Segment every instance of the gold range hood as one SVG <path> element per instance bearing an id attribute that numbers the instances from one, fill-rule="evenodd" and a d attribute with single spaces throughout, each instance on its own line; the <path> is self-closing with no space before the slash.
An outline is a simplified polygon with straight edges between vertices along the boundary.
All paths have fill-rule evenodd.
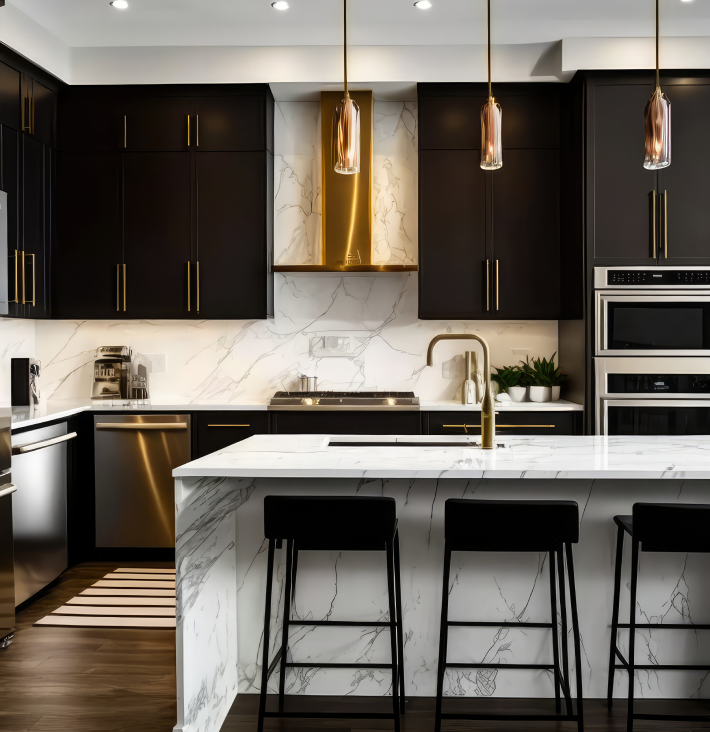
<path id="1" fill-rule="evenodd" d="M 322 208 L 322 226 L 323 238 L 321 258 L 322 264 L 286 264 L 273 266 L 273 272 L 402 272 L 417 271 L 417 265 L 373 264 L 372 220 L 372 172 L 374 104 L 372 91 L 350 91 L 350 96 L 360 107 L 360 172 L 353 175 L 335 173 L 332 163 L 332 121 L 335 108 L 343 97 L 343 92 L 321 92 Z"/>

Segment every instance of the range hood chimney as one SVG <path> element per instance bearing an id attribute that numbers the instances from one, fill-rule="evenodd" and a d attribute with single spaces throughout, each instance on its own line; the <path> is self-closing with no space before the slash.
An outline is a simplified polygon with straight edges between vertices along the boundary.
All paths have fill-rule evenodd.
<path id="1" fill-rule="evenodd" d="M 350 96 L 360 107 L 360 172 L 351 176 L 335 173 L 332 158 L 332 121 L 335 108 L 341 101 L 344 92 L 321 92 L 322 214 L 323 249 L 321 255 L 321 264 L 286 264 L 273 266 L 273 272 L 398 272 L 417 271 L 417 265 L 375 264 L 372 236 L 372 173 L 374 104 L 372 91 L 350 91 Z"/>

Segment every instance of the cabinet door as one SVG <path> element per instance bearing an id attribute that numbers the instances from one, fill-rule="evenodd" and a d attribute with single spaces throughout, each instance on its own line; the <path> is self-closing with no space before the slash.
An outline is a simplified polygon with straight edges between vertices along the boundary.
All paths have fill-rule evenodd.
<path id="1" fill-rule="evenodd" d="M 59 150 L 77 152 L 107 152 L 124 150 L 124 111 L 120 87 L 109 86 L 105 87 L 68 87 L 60 93 L 58 103 L 58 135 L 57 146 Z"/>
<path id="2" fill-rule="evenodd" d="M 486 185 L 477 150 L 420 150 L 419 162 L 419 317 L 423 319 L 454 318 L 472 319 L 490 316 L 490 292 L 487 285 L 486 208 Z"/>
<path id="3" fill-rule="evenodd" d="M 31 133 L 33 137 L 51 148 L 56 147 L 57 94 L 36 81 L 32 81 L 31 121 Z"/>
<path id="4" fill-rule="evenodd" d="M 123 261 L 122 242 L 121 179 L 121 153 L 57 153 L 56 232 L 52 260 L 52 313 L 55 318 L 100 319 L 117 318 L 122 301 L 117 302 L 119 266 Z"/>
<path id="5" fill-rule="evenodd" d="M 9 316 L 18 317 L 22 312 L 21 299 L 21 287 L 19 277 L 21 257 L 20 229 L 19 225 L 20 213 L 20 143 L 21 133 L 9 127 L 3 126 L 0 130 L 0 148 L 1 166 L 0 187 L 7 193 L 8 199 L 7 223 L 8 227 L 8 284 Z"/>
<path id="6" fill-rule="evenodd" d="M 475 150 L 480 149 L 481 140 L 480 123 L 480 111 L 486 100 L 485 97 L 457 96 L 420 96 L 418 105 L 420 126 L 420 149 Z"/>
<path id="7" fill-rule="evenodd" d="M 496 417 L 496 435 L 572 435 L 579 434 L 582 412 L 562 411 L 524 411 L 500 410 Z M 460 411 L 456 412 L 429 412 L 429 435 L 466 435 L 473 436 L 480 435 L 481 414 L 477 411 Z"/>
<path id="8" fill-rule="evenodd" d="M 400 412 L 334 411 L 326 412 L 306 411 L 302 412 L 292 411 L 272 412 L 273 431 L 282 434 L 313 434 L 412 435 L 421 434 L 421 413 L 413 411 L 409 412 Z"/>
<path id="9" fill-rule="evenodd" d="M 10 127 L 15 130 L 19 130 L 20 126 L 20 72 L 3 63 L 0 63 L 0 125 Z"/>
<path id="10" fill-rule="evenodd" d="M 560 287 L 559 186 L 560 170 L 559 149 L 509 149 L 504 151 L 504 163 L 502 168 L 490 174 L 493 213 L 492 246 L 492 310 L 495 318 L 512 319 L 558 319 L 560 310 Z"/>
<path id="11" fill-rule="evenodd" d="M 654 89 L 650 84 L 591 85 L 593 117 L 592 127 L 588 129 L 588 145 L 592 143 L 592 167 L 590 171 L 593 200 L 589 209 L 593 216 L 592 240 L 588 244 L 593 247 L 594 258 L 620 264 L 633 262 L 653 264 L 652 215 L 651 192 L 656 190 L 657 175 L 643 167 L 644 151 L 643 110 Z"/>
<path id="12" fill-rule="evenodd" d="M 190 113 L 190 97 L 178 97 L 143 96 L 129 95 L 124 102 L 126 151 L 185 151 L 190 149 L 188 137 L 188 117 Z"/>
<path id="13" fill-rule="evenodd" d="M 124 211 L 125 231 L 124 247 L 126 270 L 126 306 L 121 315 L 130 318 L 187 318 L 187 264 L 191 257 L 191 182 L 189 153 L 123 153 L 125 207 Z"/>
<path id="14" fill-rule="evenodd" d="M 265 130 L 265 108 L 263 96 L 221 96 L 219 97 L 196 97 L 193 102 L 193 109 L 197 110 L 194 120 L 195 128 L 193 142 L 200 151 L 254 151 L 266 149 Z"/>
<path id="15" fill-rule="evenodd" d="M 262 152 L 241 152 L 213 153 L 198 152 L 197 157 L 198 234 L 197 238 L 199 269 L 199 308 L 195 298 L 192 303 L 201 318 L 265 318 L 267 314 L 267 277 L 272 276 L 267 272 L 266 190 L 268 153 Z"/>
<path id="16" fill-rule="evenodd" d="M 49 285 L 46 270 L 48 259 L 50 232 L 50 194 L 51 166 L 50 149 L 38 141 L 23 134 L 22 141 L 22 247 L 20 267 L 20 300 L 25 305 L 24 316 L 34 318 L 49 318 Z"/>
<path id="17" fill-rule="evenodd" d="M 238 410 L 230 411 L 225 410 L 214 412 L 200 412 L 196 413 L 197 425 L 197 443 L 198 452 L 197 457 L 201 457 L 225 448 L 256 434 L 267 434 L 269 430 L 269 416 L 266 411 L 252 412 Z"/>
<path id="18" fill-rule="evenodd" d="M 661 195 L 659 199 L 667 214 L 667 227 L 662 226 L 659 239 L 661 264 L 677 266 L 710 264 L 710 181 L 704 160 L 704 150 L 707 144 L 707 122 L 710 117 L 710 85 L 702 84 L 664 85 L 663 89 L 671 102 L 672 116 L 672 152 L 671 165 L 659 172 L 659 193 L 668 195 L 666 202 Z"/>

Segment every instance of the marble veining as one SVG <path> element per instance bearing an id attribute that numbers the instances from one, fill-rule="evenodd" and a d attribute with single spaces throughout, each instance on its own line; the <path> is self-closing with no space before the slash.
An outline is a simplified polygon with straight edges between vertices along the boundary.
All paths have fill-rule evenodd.
<path id="1" fill-rule="evenodd" d="M 178 677 L 187 709 L 207 708 L 217 677 L 228 694 L 245 693 L 259 693 L 266 558 L 263 530 L 263 498 L 269 494 L 380 495 L 395 497 L 399 522 L 404 613 L 406 694 L 432 697 L 435 690 L 443 549 L 443 511 L 448 497 L 528 499 L 534 486 L 534 498 L 575 500 L 580 508 L 580 540 L 574 551 L 582 641 L 582 678 L 585 698 L 602 698 L 606 691 L 615 532 L 612 515 L 630 513 L 635 501 L 706 502 L 710 483 L 709 479 L 617 480 L 611 470 L 609 479 L 540 479 L 533 483 L 504 477 L 335 477 L 324 478 L 266 477 L 178 478 L 177 522 L 183 531 L 193 524 L 206 532 L 200 543 L 210 560 L 229 546 L 231 581 L 223 574 L 223 595 L 236 589 L 236 604 L 220 606 L 217 616 L 196 611 L 219 568 L 218 563 L 180 561 L 178 574 L 200 591 L 188 614 L 181 614 L 178 629 L 179 646 L 199 654 L 199 658 L 185 655 L 181 662 L 196 669 L 189 679 Z M 449 594 L 451 620 L 550 621 L 548 558 L 545 554 L 458 554 L 453 555 Z M 293 619 L 374 620 L 387 618 L 386 583 L 382 558 L 374 553 L 333 552 L 301 553 Z M 696 624 L 707 623 L 710 612 L 710 583 L 706 582 L 708 558 L 703 555 L 641 554 L 637 617 L 642 622 Z M 549 663 L 551 658 L 550 634 L 545 630 L 492 627 L 451 629 L 448 660 L 460 662 Z M 290 627 L 288 658 L 313 662 L 384 661 L 389 659 L 389 638 L 383 629 Z M 552 677 L 546 672 L 501 669 L 448 671 L 444 691 L 449 696 L 515 697 L 554 696 Z M 390 695 L 392 679 L 386 671 L 315 669 L 288 670 L 285 682 L 290 694 Z M 637 637 L 638 663 L 701 663 L 710 657 L 710 634 L 703 632 L 640 630 Z M 644 671 L 636 673 L 636 694 L 648 698 L 707 698 L 707 674 Z M 234 670 L 225 669 L 226 654 L 206 653 L 192 641 L 196 637 L 211 637 L 213 627 L 220 627 L 226 619 L 236 624 L 237 642 L 228 659 Z M 280 644 L 285 556 L 277 550 L 271 625 L 271 658 Z M 217 731 L 225 717 L 221 711 L 177 727 L 181 730 Z M 675 445 L 652 440 L 647 450 L 704 450 L 692 440 Z M 628 619 L 628 545 L 623 568 L 621 619 Z M 618 672 L 614 683 L 615 695 L 625 695 L 626 675 Z M 628 654 L 628 630 L 618 637 L 621 651 Z M 276 691 L 279 674 L 273 675 L 268 689 Z M 641 443 L 627 445 L 638 451 Z"/>

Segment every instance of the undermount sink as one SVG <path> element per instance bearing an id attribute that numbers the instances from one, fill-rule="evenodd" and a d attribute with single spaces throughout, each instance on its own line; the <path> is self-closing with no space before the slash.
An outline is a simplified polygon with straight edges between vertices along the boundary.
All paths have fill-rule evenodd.
<path id="1" fill-rule="evenodd" d="M 463 448 L 468 447 L 480 449 L 480 442 L 444 442 L 440 441 L 436 442 L 412 441 L 340 441 L 330 440 L 327 447 L 429 447 L 452 447 Z M 504 448 L 505 444 L 497 444 L 496 448 Z"/>

